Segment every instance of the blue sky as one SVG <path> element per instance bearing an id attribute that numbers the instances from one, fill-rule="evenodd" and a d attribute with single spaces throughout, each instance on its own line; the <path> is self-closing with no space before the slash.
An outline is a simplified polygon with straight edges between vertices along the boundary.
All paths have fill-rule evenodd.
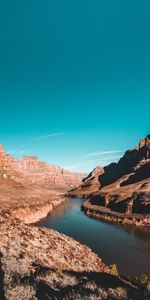
<path id="1" fill-rule="evenodd" d="M 51 163 L 58 164 L 73 171 L 90 171 L 95 165 L 105 165 L 112 161 L 117 161 L 124 151 L 136 145 L 139 139 L 149 133 L 150 85 L 150 2 L 137 0 L 108 0 L 104 1 L 98 0 L 72 0 L 54 0 L 25 0 L 8 0 L 0 2 L 0 118 L 1 122 L 0 131 L 0 141 L 8 152 L 18 157 L 25 155 L 35 155 Z"/>

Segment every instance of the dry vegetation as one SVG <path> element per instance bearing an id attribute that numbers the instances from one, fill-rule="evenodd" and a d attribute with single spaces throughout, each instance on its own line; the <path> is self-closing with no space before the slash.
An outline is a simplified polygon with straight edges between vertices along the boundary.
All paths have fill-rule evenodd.
<path id="1" fill-rule="evenodd" d="M 0 219 L 0 230 L 1 234 L 0 245 L 0 300 L 49 300 L 60 299 L 65 300 L 74 299 L 78 300 L 83 299 L 87 300 L 100 299 L 136 299 L 143 300 L 149 299 L 149 282 L 147 278 L 142 278 L 142 280 L 136 279 L 132 281 L 119 275 L 116 265 L 108 267 L 87 247 L 66 236 L 55 231 L 24 224 L 7 213 L 5 213 Z"/>

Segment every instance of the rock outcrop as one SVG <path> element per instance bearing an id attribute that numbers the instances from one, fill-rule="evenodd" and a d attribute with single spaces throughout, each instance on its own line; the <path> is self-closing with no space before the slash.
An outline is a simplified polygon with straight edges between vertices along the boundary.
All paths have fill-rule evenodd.
<path id="1" fill-rule="evenodd" d="M 99 178 L 104 172 L 104 168 L 97 166 L 93 171 L 89 173 L 89 175 L 84 178 L 83 179 L 81 185 L 68 191 L 67 195 L 69 196 L 76 197 L 81 197 L 85 198 L 89 196 L 89 195 L 94 193 L 99 189 L 100 185 Z"/>
<path id="2" fill-rule="evenodd" d="M 149 296 L 149 287 L 140 285 L 134 280 L 130 280 L 119 275 L 115 266 L 109 267 L 105 265 L 97 255 L 92 252 L 89 248 L 70 238 L 53 230 L 51 230 L 24 224 L 7 213 L 0 215 L 0 230 L 1 234 L 0 245 L 0 300 L 46 300 L 53 299 L 57 300 L 82 299 L 87 300 L 96 299 L 94 300 L 125 299 L 141 299 L 146 300 Z"/>
<path id="3" fill-rule="evenodd" d="M 84 176 L 84 174 L 71 173 L 65 170 L 58 166 L 52 165 L 41 161 L 35 157 L 25 157 L 21 159 L 18 159 L 6 154 L 1 144 L 0 147 L 0 212 L 5 210 L 14 211 L 14 215 L 24 221 L 28 223 L 34 222 L 44 217 L 56 207 L 65 201 L 65 199 L 62 194 L 64 194 L 70 188 L 79 184 Z"/>
<path id="4" fill-rule="evenodd" d="M 98 169 L 98 172 L 92 176 L 91 175 L 92 173 L 88 176 L 78 188 L 72 190 L 69 194 L 74 196 L 79 194 L 84 197 L 89 197 L 90 199 L 91 205 L 104 206 L 108 208 L 113 211 L 121 213 L 130 214 L 150 214 L 150 134 L 147 137 L 141 140 L 138 146 L 131 150 L 128 150 L 124 155 L 119 161 L 118 163 L 112 163 L 102 169 Z"/>
<path id="5" fill-rule="evenodd" d="M 5 153 L 2 145 L 0 145 L 0 180 L 5 179 L 3 180 L 8 179 L 12 180 L 16 179 L 19 179 L 19 177 L 22 178 L 22 174 L 15 169 L 13 165 L 9 160 L 9 158 Z"/>
<path id="6" fill-rule="evenodd" d="M 37 157 L 31 156 L 26 156 L 21 159 L 18 159 L 6 154 L 1 144 L 0 146 L 0 174 L 2 178 L 9 178 L 17 181 L 18 182 L 23 182 L 27 181 L 31 184 L 35 184 L 46 185 L 50 187 L 66 189 L 77 186 L 86 175 L 81 173 L 72 173 L 58 166 L 49 164 L 39 160 Z"/>
<path id="7" fill-rule="evenodd" d="M 35 183 L 49 186 L 49 187 L 66 189 L 70 187 L 77 186 L 81 181 L 85 175 L 86 174 L 74 173 L 69 172 L 58 166 L 49 164 L 39 160 L 37 157 L 31 156 L 26 156 L 21 159 L 17 159 L 7 155 L 7 159 L 8 163 L 12 166 L 12 168 L 23 175 L 23 177 L 29 181 L 33 184 Z"/>

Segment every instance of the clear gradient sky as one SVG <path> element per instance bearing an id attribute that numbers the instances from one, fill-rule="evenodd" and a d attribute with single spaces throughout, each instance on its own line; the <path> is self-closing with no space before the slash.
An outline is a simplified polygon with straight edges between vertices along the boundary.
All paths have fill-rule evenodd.
<path id="1" fill-rule="evenodd" d="M 7 151 L 17 157 L 34 154 L 51 163 L 58 164 L 73 171 L 88 171 L 97 165 L 104 165 L 112 161 L 117 161 L 123 151 L 136 145 L 139 139 L 149 133 L 150 126 L 150 0 L 143 0 L 62 0 L 6 0 L 0 2 L 0 137 L 0 141 Z"/>

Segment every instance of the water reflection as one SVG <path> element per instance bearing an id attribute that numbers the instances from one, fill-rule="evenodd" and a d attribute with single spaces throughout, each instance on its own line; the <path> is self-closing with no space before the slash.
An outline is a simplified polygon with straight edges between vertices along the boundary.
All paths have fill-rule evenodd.
<path id="1" fill-rule="evenodd" d="M 140 228 L 129 226 L 131 227 L 127 226 L 124 226 L 126 227 L 123 227 L 129 234 L 134 236 L 143 243 L 142 244 L 142 245 L 145 250 L 150 254 L 150 229 L 146 228 Z"/>
<path id="2" fill-rule="evenodd" d="M 39 226 L 42 226 L 47 227 L 46 224 L 48 224 L 51 222 L 49 221 L 56 220 L 62 218 L 66 213 L 67 215 L 67 212 L 71 211 L 72 208 L 79 205 L 79 203 L 78 202 L 70 201 L 70 199 L 66 199 L 66 202 L 62 204 L 56 208 L 44 219 L 39 222 L 38 223 Z M 49 227 L 50 227 L 49 225 L 48 228 Z"/>
<path id="3" fill-rule="evenodd" d="M 45 219 L 40 222 L 39 225 L 42 226 L 55 229 L 65 234 L 74 238 L 84 244 L 88 246 L 104 260 L 107 264 L 111 264 L 116 263 L 118 266 L 120 271 L 124 274 L 133 276 L 138 275 L 145 273 L 150 276 L 150 231 L 145 229 L 140 229 L 130 226 L 124 226 L 113 223 L 108 223 L 99 221 L 89 218 L 81 211 L 81 206 L 84 200 L 78 199 L 67 199 L 65 203 L 57 208 Z"/>

